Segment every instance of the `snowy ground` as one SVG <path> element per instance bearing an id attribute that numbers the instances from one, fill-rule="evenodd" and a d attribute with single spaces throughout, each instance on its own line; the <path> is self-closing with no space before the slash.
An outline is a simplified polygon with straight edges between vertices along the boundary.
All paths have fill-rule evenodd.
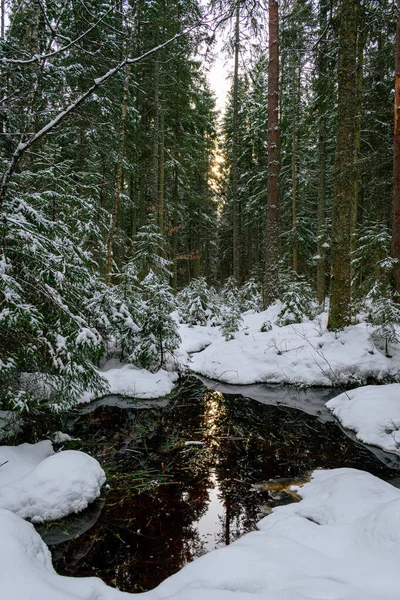
<path id="1" fill-rule="evenodd" d="M 174 387 L 178 377 L 177 373 L 163 370 L 153 373 L 144 369 L 138 368 L 131 364 L 122 364 L 118 359 L 111 359 L 99 370 L 99 374 L 108 382 L 110 395 L 120 395 L 132 398 L 144 398 L 149 399 L 162 397 L 170 393 Z M 92 400 L 97 396 L 87 391 L 79 402 L 86 403 Z"/>
<path id="2" fill-rule="evenodd" d="M 190 328 L 186 325 L 181 325 L 180 330 L 183 341 L 180 351 L 180 357 L 183 362 L 185 352 L 196 352 L 187 361 L 189 368 L 201 375 L 227 383 L 235 384 L 272 383 L 286 383 L 309 386 L 314 385 L 330 386 L 340 384 L 365 383 L 369 376 L 381 380 L 388 375 L 399 376 L 399 353 L 394 353 L 393 358 L 388 358 L 373 343 L 370 338 L 372 330 L 364 321 L 337 333 L 328 332 L 326 328 L 327 312 L 312 320 L 307 320 L 302 323 L 280 327 L 274 324 L 280 307 L 277 303 L 262 313 L 246 312 L 240 330 L 232 341 L 224 340 L 217 327 L 197 326 Z M 270 331 L 262 332 L 261 327 L 266 320 L 273 326 Z"/>
<path id="3" fill-rule="evenodd" d="M 367 386 L 348 391 L 328 401 L 326 405 L 338 419 L 344 427 L 353 430 L 356 434 L 357 439 L 365 443 L 377 446 L 387 451 L 400 452 L 400 384 L 390 384 L 388 385 Z"/>
<path id="4" fill-rule="evenodd" d="M 313 479 L 300 490 L 301 502 L 278 508 L 260 522 L 258 531 L 246 535 L 230 546 L 214 551 L 191 563 L 151 592 L 135 595 L 151 600 L 310 600 L 398 600 L 400 585 L 400 491 L 366 472 L 348 469 L 314 472 Z M 0 510 L 0 596 L 6 600 L 123 600 L 133 596 L 108 588 L 97 578 L 78 579 L 61 577 L 54 572 L 47 548 L 31 525 L 7 510 Z"/>

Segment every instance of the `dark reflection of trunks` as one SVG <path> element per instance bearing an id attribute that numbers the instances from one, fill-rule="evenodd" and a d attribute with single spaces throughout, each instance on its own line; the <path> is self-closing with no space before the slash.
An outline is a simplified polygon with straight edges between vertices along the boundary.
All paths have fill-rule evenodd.
<path id="1" fill-rule="evenodd" d="M 387 479 L 397 474 L 361 445 L 348 438 L 323 412 L 323 401 L 315 416 L 287 407 L 268 405 L 235 394 L 231 395 L 205 389 L 199 381 L 191 378 L 178 391 L 167 406 L 147 404 L 143 410 L 101 405 L 91 412 L 71 416 L 72 435 L 85 441 L 81 447 L 98 458 L 107 471 L 110 489 L 104 491 L 105 505 L 95 525 L 75 539 L 52 547 L 55 568 L 62 574 L 78 576 L 99 576 L 107 583 L 125 591 L 136 592 L 151 589 L 188 562 L 210 550 L 232 542 L 245 532 L 255 529 L 257 521 L 274 507 L 294 500 L 287 491 L 291 483 L 303 480 L 314 468 L 356 467 Z M 295 403 L 304 400 L 296 388 L 276 387 L 277 395 Z M 70 520 L 57 526 L 77 530 Z M 187 441 L 202 441 L 205 445 L 186 445 Z M 307 403 L 318 407 L 318 397 Z M 327 401 L 325 389 L 321 396 Z M 274 393 L 269 385 L 268 394 Z"/>

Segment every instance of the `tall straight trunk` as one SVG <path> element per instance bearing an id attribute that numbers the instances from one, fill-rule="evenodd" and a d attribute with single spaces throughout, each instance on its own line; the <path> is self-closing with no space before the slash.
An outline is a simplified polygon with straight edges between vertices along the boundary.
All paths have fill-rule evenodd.
<path id="1" fill-rule="evenodd" d="M 4 39 L 5 35 L 5 0 L 1 0 L 0 6 L 1 14 L 1 32 L 0 34 L 2 39 Z"/>
<path id="2" fill-rule="evenodd" d="M 332 267 L 330 293 L 330 309 L 328 321 L 328 329 L 342 328 L 350 323 L 351 315 L 351 225 L 355 175 L 354 155 L 355 150 L 356 86 L 357 54 L 357 21 L 359 0 L 342 0 L 340 13 L 341 17 L 339 41 L 338 74 L 338 127 L 336 147 L 334 195 L 332 227 Z"/>
<path id="3" fill-rule="evenodd" d="M 154 95 L 153 118 L 153 160 L 152 183 L 152 191 L 151 195 L 152 201 L 152 210 L 157 215 L 159 198 L 159 125 L 160 118 L 159 95 L 159 73 L 160 69 L 158 55 L 155 60 L 154 69 Z"/>
<path id="4" fill-rule="evenodd" d="M 112 216 L 107 242 L 107 259 L 106 284 L 110 286 L 113 263 L 114 251 L 114 238 L 118 220 L 120 196 L 123 182 L 123 167 L 126 125 L 128 99 L 129 93 L 129 88 L 131 69 L 129 64 L 126 69 L 123 92 L 119 130 L 118 149 L 117 161 L 114 188 L 114 194 Z"/>
<path id="5" fill-rule="evenodd" d="M 320 306 L 324 306 L 325 302 L 326 288 L 326 259 L 325 254 L 326 214 L 326 163 L 327 159 L 326 148 L 326 138 L 327 130 L 325 111 L 325 106 L 322 106 L 323 114 L 320 113 L 318 133 L 318 162 L 319 166 L 318 181 L 318 198 L 317 219 L 318 223 L 317 250 L 317 299 Z"/>
<path id="6" fill-rule="evenodd" d="M 39 119 L 37 109 L 37 102 L 40 92 L 40 82 L 43 64 L 38 62 L 32 64 L 30 67 L 32 78 L 32 95 L 28 106 L 26 128 L 27 134 L 32 134 L 38 129 Z M 30 51 L 32 56 L 40 54 L 39 41 L 39 7 L 38 3 L 34 2 L 31 7 L 31 11 L 29 15 L 30 31 Z M 25 153 L 24 160 L 25 168 L 29 171 L 32 167 L 32 155 L 30 149 Z"/>
<path id="7" fill-rule="evenodd" d="M 364 24 L 363 30 L 359 32 L 357 42 L 357 76 L 356 99 L 355 139 L 355 167 L 354 194 L 352 208 L 351 244 L 352 256 L 356 248 L 356 237 L 358 217 L 358 211 L 360 188 L 361 173 L 360 162 L 361 140 L 362 110 L 362 97 L 364 78 L 363 74 L 364 62 L 364 53 L 366 41 L 366 28 Z"/>
<path id="8" fill-rule="evenodd" d="M 298 134 L 297 130 L 298 116 L 300 104 L 300 91 L 301 69 L 301 59 L 299 54 L 298 60 L 297 73 L 295 73 L 293 82 L 294 84 L 294 102 L 295 102 L 292 113 L 292 197 L 292 220 L 293 236 L 292 259 L 292 267 L 295 273 L 298 273 L 298 257 L 299 253 L 298 242 L 298 206 L 297 183 L 297 142 Z"/>
<path id="9" fill-rule="evenodd" d="M 177 166 L 174 167 L 173 182 L 173 189 L 172 193 L 173 199 L 173 231 L 172 250 L 173 272 L 172 286 L 174 291 L 177 291 L 178 275 L 178 261 L 177 257 L 178 243 L 178 223 L 179 189 L 179 177 L 178 170 Z"/>
<path id="10" fill-rule="evenodd" d="M 158 218 L 160 234 L 164 236 L 164 206 L 165 184 L 165 122 L 164 111 L 160 109 L 160 129 L 159 152 L 159 190 L 158 213 Z"/>
<path id="11" fill-rule="evenodd" d="M 135 188 L 134 177 L 131 172 L 130 179 L 129 187 L 130 193 L 131 212 L 130 231 L 130 236 L 132 243 L 136 236 L 137 230 L 137 223 L 138 219 L 137 214 L 137 207 L 135 195 Z"/>
<path id="12" fill-rule="evenodd" d="M 238 134 L 239 120 L 238 116 L 239 108 L 238 96 L 239 80 L 239 66 L 240 26 L 240 0 L 236 0 L 235 27 L 234 52 L 234 69 L 233 92 L 233 121 L 232 144 L 231 188 L 233 220 L 233 274 L 237 282 L 240 282 L 240 258 L 241 254 L 240 243 L 239 210 L 238 185 Z"/>
<path id="13" fill-rule="evenodd" d="M 265 288 L 264 302 L 266 308 L 276 300 L 278 293 L 279 232 L 279 173 L 280 169 L 279 152 L 279 12 L 277 0 L 269 0 L 269 24 L 268 28 L 269 34 L 268 92 L 268 173 L 267 194 L 266 245 Z"/>
<path id="14" fill-rule="evenodd" d="M 317 299 L 320 306 L 324 306 L 326 293 L 326 254 L 324 245 L 326 242 L 326 184 L 327 156 L 326 147 L 327 125 L 326 113 L 329 93 L 328 80 L 327 47 L 326 49 L 327 37 L 326 33 L 328 10 L 328 0 L 320 0 L 319 4 L 320 24 L 321 35 L 318 52 L 317 61 L 318 81 L 317 85 L 318 101 L 318 192 L 317 225 L 318 229 L 317 236 L 317 280 L 316 284 L 317 292 Z"/>
<path id="15" fill-rule="evenodd" d="M 400 294 L 400 0 L 397 0 L 397 15 L 396 34 L 395 69 L 395 95 L 394 118 L 394 137 L 393 160 L 393 174 L 392 219 L 392 255 L 395 260 L 393 270 L 393 275 L 395 287 L 398 294 Z M 400 301 L 400 295 L 396 300 Z"/>

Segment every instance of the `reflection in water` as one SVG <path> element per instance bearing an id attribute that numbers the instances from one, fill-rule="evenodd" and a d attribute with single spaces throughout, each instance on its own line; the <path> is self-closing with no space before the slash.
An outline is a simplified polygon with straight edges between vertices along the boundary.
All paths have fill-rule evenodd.
<path id="1" fill-rule="evenodd" d="M 209 495 L 206 510 L 197 523 L 197 530 L 205 551 L 210 551 L 220 546 L 220 541 L 218 537 L 218 532 L 221 520 L 224 514 L 225 506 L 221 496 L 215 472 L 212 468 L 210 471 L 210 484 Z"/>
<path id="2" fill-rule="evenodd" d="M 77 539 L 52 547 L 55 568 L 62 574 L 79 576 L 98 575 L 109 584 L 125 591 L 136 592 L 151 589 L 194 558 L 212 549 L 233 541 L 245 532 L 255 529 L 257 521 L 275 506 L 293 500 L 284 492 L 289 483 L 305 477 L 316 467 L 332 468 L 345 466 L 364 469 L 388 479 L 393 473 L 374 456 L 344 435 L 335 423 L 323 422 L 312 416 L 290 408 L 270 406 L 236 395 L 231 396 L 204 389 L 198 381 L 189 379 L 167 407 L 158 406 L 143 410 L 100 405 L 94 412 L 76 417 L 71 432 L 75 436 L 90 442 L 83 449 L 97 457 L 105 467 L 111 488 L 106 494 L 104 508 L 97 523 Z M 284 477 L 285 485 L 266 486 L 262 483 Z M 189 441 L 203 441 L 204 445 L 184 445 Z"/>

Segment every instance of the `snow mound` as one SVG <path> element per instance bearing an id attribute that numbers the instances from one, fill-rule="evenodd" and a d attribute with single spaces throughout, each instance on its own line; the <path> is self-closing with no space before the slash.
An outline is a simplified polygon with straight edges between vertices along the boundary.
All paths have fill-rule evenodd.
<path id="1" fill-rule="evenodd" d="M 326 405 L 338 419 L 344 427 L 353 430 L 356 434 L 357 439 L 365 443 L 377 446 L 388 451 L 400 451 L 400 384 L 389 384 L 387 385 L 366 386 L 345 392 L 327 402 Z"/>
<path id="2" fill-rule="evenodd" d="M 0 597 L 5 600 L 121 600 L 130 596 L 107 587 L 99 578 L 83 578 L 77 579 L 64 577 L 57 575 L 52 566 L 50 552 L 32 525 L 9 511 L 0 509 Z"/>
<path id="3" fill-rule="evenodd" d="M 65 451 L 54 454 L 50 441 L 45 441 L 34 445 L 26 444 L 16 447 L 0 446 L 0 464 L 5 463 L 0 469 L 0 508 L 9 510 L 23 518 L 38 522 L 57 520 L 69 514 L 83 510 L 100 495 L 100 490 L 105 480 L 105 474 L 98 462 L 87 454 L 77 451 Z"/>
<path id="4" fill-rule="evenodd" d="M 24 443 L 18 446 L 0 446 L 0 480 L 0 489 L 5 485 L 15 482 L 28 474 L 41 462 L 46 458 L 54 454 L 52 444 L 49 440 L 45 440 L 35 444 Z"/>
<path id="5" fill-rule="evenodd" d="M 389 374 L 396 374 L 398 370 L 398 356 L 389 359 L 376 348 L 370 338 L 371 331 L 365 322 L 349 327 L 340 332 L 331 332 L 326 329 L 327 313 L 323 313 L 313 320 L 306 320 L 302 323 L 280 327 L 273 323 L 278 308 L 274 306 L 266 311 L 259 313 L 244 313 L 242 327 L 233 340 L 227 341 L 214 335 L 214 340 L 201 352 L 194 354 L 188 366 L 198 374 L 230 384 L 283 383 L 311 386 L 316 385 L 328 386 L 353 383 L 365 383 L 366 379 L 371 376 L 380 381 Z M 190 327 L 184 331 L 185 347 L 190 348 Z M 193 346 L 197 345 L 199 338 L 198 328 L 193 333 Z M 269 331 L 261 331 L 263 324 L 267 321 L 273 326 Z"/>
<path id="6" fill-rule="evenodd" d="M 113 394 L 127 396 L 133 398 L 143 398 L 148 399 L 159 398 L 168 394 L 172 391 L 178 378 L 178 374 L 173 372 L 168 372 L 162 369 L 155 373 L 150 372 L 145 369 L 140 369 L 131 364 L 122 364 L 118 360 L 112 359 L 105 364 L 102 370 L 97 371 L 106 380 L 109 386 L 109 395 Z M 81 403 L 86 403 L 91 401 L 97 397 L 92 392 L 86 392 L 80 400 Z"/>

